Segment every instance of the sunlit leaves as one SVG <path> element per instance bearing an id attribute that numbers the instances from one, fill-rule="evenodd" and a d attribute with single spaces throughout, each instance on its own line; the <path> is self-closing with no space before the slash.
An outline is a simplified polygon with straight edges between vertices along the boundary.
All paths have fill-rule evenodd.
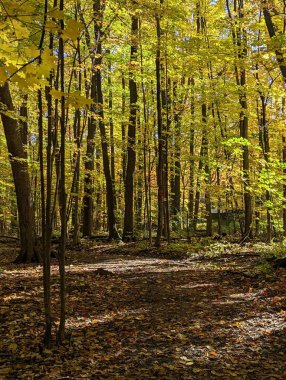
<path id="1" fill-rule="evenodd" d="M 64 31 L 63 36 L 64 39 L 71 39 L 72 41 L 76 41 L 76 40 L 80 35 L 81 31 L 83 28 L 82 24 L 75 20 L 71 19 L 67 21 Z"/>
<path id="2" fill-rule="evenodd" d="M 1 85 L 6 81 L 8 77 L 4 67 L 0 67 L 0 85 Z"/>

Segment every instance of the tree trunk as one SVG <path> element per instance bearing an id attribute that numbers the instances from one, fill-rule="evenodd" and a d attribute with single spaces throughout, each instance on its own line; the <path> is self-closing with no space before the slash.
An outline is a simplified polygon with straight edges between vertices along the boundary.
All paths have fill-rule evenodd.
<path id="1" fill-rule="evenodd" d="M 92 177 L 94 169 L 94 160 L 95 142 L 96 124 L 93 116 L 90 116 L 88 120 L 87 145 L 85 162 L 84 163 L 85 168 L 84 185 L 83 210 L 83 224 L 82 228 L 83 236 L 91 237 L 92 233 L 93 221 L 93 177 Z M 93 82 L 91 92 L 91 96 L 93 95 L 94 89 L 93 91 L 94 84 Z M 91 79 L 94 81 L 94 78 Z"/>
<path id="2" fill-rule="evenodd" d="M 61 221 L 61 236 L 59 248 L 59 263 L 60 285 L 60 321 L 58 331 L 58 339 L 59 343 L 62 343 L 65 337 L 66 300 L 65 261 L 66 240 L 67 236 L 66 201 L 66 186 L 65 163 L 66 152 L 65 149 L 66 129 L 65 116 L 65 93 L 64 71 L 65 67 L 64 62 L 65 57 L 63 36 L 64 26 L 64 20 L 60 19 L 60 27 L 61 31 L 59 41 L 59 60 L 61 84 L 60 87 L 61 93 L 61 99 L 60 103 L 61 107 L 60 128 L 60 139 L 61 143 L 60 150 L 60 170 L 59 193 L 59 201 Z M 60 11 L 63 11 L 64 7 L 64 0 L 60 0 Z"/>
<path id="3" fill-rule="evenodd" d="M 133 14 L 132 19 L 131 33 L 132 41 L 130 55 L 129 89 L 130 95 L 130 113 L 128 129 L 127 161 L 127 165 L 125 183 L 125 206 L 124 217 L 123 240 L 127 241 L 132 239 L 134 236 L 134 174 L 136 157 L 135 146 L 136 138 L 137 116 L 138 105 L 137 104 L 138 99 L 136 78 L 132 67 L 137 60 L 138 46 L 138 17 Z"/>
<path id="4" fill-rule="evenodd" d="M 9 154 L 15 188 L 16 194 L 19 222 L 20 239 L 21 247 L 20 254 L 17 259 L 18 262 L 23 262 L 40 261 L 41 258 L 39 252 L 37 252 L 35 244 L 36 240 L 35 231 L 35 224 L 30 181 L 28 170 L 28 165 L 25 152 L 22 141 L 21 132 L 17 120 L 2 112 L 1 116 Z M 0 100 L 9 111 L 14 112 L 14 106 L 12 100 L 8 81 L 2 86 L 0 86 Z"/>
<path id="5" fill-rule="evenodd" d="M 95 16 L 94 28 L 95 34 L 95 38 L 97 42 L 97 55 L 94 61 L 95 71 L 96 93 L 94 110 L 98 117 L 99 129 L 100 130 L 103 166 L 106 184 L 107 200 L 108 223 L 109 237 L 111 239 L 119 239 L 120 237 L 117 230 L 115 212 L 116 203 L 113 183 L 111 175 L 109 155 L 109 149 L 107 139 L 106 130 L 104 122 L 102 80 L 101 70 L 102 58 L 102 47 L 101 43 L 102 35 L 102 26 L 103 8 L 101 4 L 101 0 L 94 0 L 93 4 L 93 8 Z"/>
<path id="6" fill-rule="evenodd" d="M 180 223 L 181 203 L 181 159 L 180 161 L 181 153 L 181 148 L 180 144 L 181 134 L 181 123 L 180 108 L 174 111 L 174 122 L 175 126 L 174 141 L 174 172 L 172 182 L 172 196 L 171 201 L 172 199 L 171 207 L 173 219 L 173 230 L 179 230 L 181 227 Z M 175 88 L 176 84 L 174 84 L 174 96 L 176 96 Z M 178 101 L 178 107 L 182 105 Z M 173 100 L 176 101 L 176 99 Z"/>
<path id="7" fill-rule="evenodd" d="M 206 185 L 205 195 L 206 215 L 207 222 L 206 231 L 206 235 L 211 237 L 212 233 L 212 222 L 211 205 L 210 186 L 211 180 L 211 176 L 209 164 L 208 146 L 207 129 L 207 106 L 206 104 L 202 104 L 202 112 L 203 134 L 203 141 L 202 143 L 204 151 L 203 157 L 205 158 L 205 167 L 206 181 L 205 179 Z"/>
<path id="8" fill-rule="evenodd" d="M 189 216 L 188 217 L 188 234 L 190 235 L 190 228 L 192 225 L 192 230 L 194 230 L 194 220 L 195 186 L 195 161 L 194 157 L 195 151 L 195 134 L 194 123 L 195 115 L 194 92 L 194 80 L 192 77 L 189 82 L 189 84 L 191 87 L 191 102 L 190 106 L 191 110 L 190 136 L 189 150 L 190 154 L 190 173 L 189 177 L 190 185 L 189 195 L 188 212 Z"/>
<path id="9" fill-rule="evenodd" d="M 156 18 L 157 43 L 156 56 L 156 87 L 157 109 L 157 121 L 158 143 L 158 155 L 157 174 L 158 196 L 158 218 L 157 225 L 156 246 L 160 248 L 162 232 L 164 212 L 164 195 L 163 172 L 163 164 L 164 166 L 163 157 L 163 144 L 162 127 L 163 123 L 162 118 L 162 113 L 161 90 L 161 69 L 160 65 L 161 59 L 161 35 L 160 16 L 157 15 Z"/>
<path id="10" fill-rule="evenodd" d="M 252 237 L 252 197 L 249 189 L 250 183 L 250 170 L 249 149 L 247 144 L 248 136 L 248 106 L 246 98 L 246 71 L 245 67 L 246 63 L 247 50 L 246 31 L 237 23 L 236 18 L 237 16 L 232 17 L 228 0 L 227 1 L 227 8 L 230 19 L 234 19 L 235 21 L 232 31 L 233 41 L 234 44 L 237 48 L 237 57 L 238 62 L 235 66 L 235 73 L 237 85 L 239 88 L 239 102 L 241 110 L 239 116 L 240 137 L 241 137 L 245 140 L 245 144 L 243 146 L 243 155 L 242 159 L 243 163 L 243 177 L 244 199 L 244 208 L 245 212 L 244 223 L 244 227 L 242 241 Z M 244 7 L 243 0 L 234 0 L 234 11 L 240 20 L 244 18 Z"/>
<path id="11" fill-rule="evenodd" d="M 269 2 L 265 0 L 262 1 L 263 13 L 264 17 L 269 36 L 272 38 L 276 36 L 275 26 L 272 20 L 272 17 L 269 9 L 268 8 L 270 3 L 271 3 L 272 11 L 274 10 L 273 7 L 273 2 Z M 280 69 L 284 81 L 286 81 L 286 66 L 284 58 L 283 51 L 280 49 L 275 49 L 276 59 Z"/>

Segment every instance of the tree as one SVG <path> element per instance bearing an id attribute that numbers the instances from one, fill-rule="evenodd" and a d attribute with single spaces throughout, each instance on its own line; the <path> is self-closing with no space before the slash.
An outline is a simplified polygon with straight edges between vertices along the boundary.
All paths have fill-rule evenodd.
<path id="1" fill-rule="evenodd" d="M 244 225 L 244 233 L 243 240 L 252 236 L 252 199 L 250 191 L 250 165 L 248 141 L 249 127 L 247 96 L 245 89 L 246 85 L 246 69 L 247 41 L 245 28 L 242 25 L 242 21 L 244 17 L 244 4 L 243 0 L 234 0 L 234 11 L 238 18 L 235 16 L 232 30 L 233 42 L 235 46 L 235 53 L 237 56 L 238 64 L 235 64 L 235 72 L 236 82 L 239 87 L 239 102 L 240 108 L 239 121 L 240 137 L 244 140 L 243 151 L 243 173 L 244 195 L 244 208 L 245 212 Z M 227 7 L 230 19 L 232 19 L 231 11 L 227 0 Z"/>
<path id="2" fill-rule="evenodd" d="M 131 240 L 134 236 L 134 173 L 136 161 L 136 156 L 135 147 L 136 139 L 138 100 L 136 74 L 134 68 L 137 64 L 138 44 L 138 29 L 139 23 L 137 15 L 133 14 L 131 18 L 131 37 L 130 60 L 129 85 L 130 101 L 130 112 L 128 128 L 127 160 L 125 183 L 125 204 L 124 217 L 123 240 Z M 132 5 L 136 5 L 134 1 Z"/>
<path id="3" fill-rule="evenodd" d="M 104 104 L 103 98 L 101 69 L 102 61 L 102 42 L 103 34 L 102 27 L 104 6 L 101 2 L 101 0 L 93 0 L 93 10 L 95 15 L 94 26 L 94 38 L 97 43 L 97 53 L 94 61 L 95 69 L 95 106 L 93 107 L 93 111 L 97 115 L 101 139 L 101 143 L 103 166 L 106 184 L 108 219 L 109 239 L 118 239 L 120 238 L 117 230 L 115 212 L 116 204 L 114 186 L 112 179 L 110 167 L 109 152 L 108 154 L 109 149 L 106 132 L 104 117 L 104 112 L 103 108 Z"/>
<path id="4" fill-rule="evenodd" d="M 2 108 L 1 117 L 4 129 L 14 181 L 17 203 L 19 223 L 20 239 L 21 246 L 20 253 L 17 259 L 18 262 L 23 262 L 40 261 L 41 257 L 40 252 L 37 250 L 36 243 L 35 224 L 30 181 L 27 159 L 21 135 L 21 130 L 17 121 L 17 117 L 15 114 L 15 110 L 12 99 L 10 89 L 9 83 L 7 80 L 0 88 L 0 101 L 2 104 Z"/>

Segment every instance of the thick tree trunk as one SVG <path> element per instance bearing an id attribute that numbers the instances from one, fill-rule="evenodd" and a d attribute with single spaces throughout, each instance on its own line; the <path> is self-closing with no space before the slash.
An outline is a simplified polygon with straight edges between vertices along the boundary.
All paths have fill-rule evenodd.
<path id="1" fill-rule="evenodd" d="M 276 32 L 274 22 L 273 24 L 272 17 L 270 12 L 272 9 L 272 13 L 274 10 L 276 14 L 277 13 L 273 7 L 273 2 L 269 2 L 265 0 L 262 1 L 263 13 L 264 17 L 269 36 L 272 38 L 276 36 Z M 275 51 L 277 63 L 278 63 L 283 79 L 286 81 L 286 64 L 284 58 L 283 51 L 280 49 L 276 49 Z M 271 10 L 270 7 L 270 3 L 271 5 Z"/>
<path id="2" fill-rule="evenodd" d="M 22 141 L 21 132 L 17 120 L 2 112 L 1 116 L 9 154 L 16 194 L 19 221 L 19 225 L 21 248 L 20 254 L 16 260 L 20 262 L 40 261 L 40 255 L 37 251 L 35 245 L 36 238 L 35 233 L 35 224 L 33 207 L 32 203 L 31 188 L 28 170 L 28 165 L 25 152 Z M 2 86 L 0 86 L 0 100 L 9 111 L 14 112 L 14 107 L 8 82 L 7 82 Z"/>
<path id="3" fill-rule="evenodd" d="M 274 24 L 272 20 L 271 11 L 277 13 L 273 6 L 274 6 L 273 2 L 269 3 L 265 0 L 262 1 L 263 13 L 268 33 L 271 39 L 276 37 L 276 29 Z M 286 82 L 286 65 L 282 49 L 279 48 L 275 50 L 276 58 L 278 64 L 280 69 L 281 74 L 283 78 L 284 82 Z M 286 187 L 283 183 L 283 198 L 284 196 L 283 205 L 283 236 L 286 237 L 286 211 L 285 207 L 286 191 Z M 286 159 L 285 137 L 282 137 L 283 149 L 282 158 L 284 164 Z M 284 18 L 282 35 L 284 36 L 285 34 L 286 23 Z M 267 210 L 267 221 L 269 225 L 271 221 L 269 213 Z M 268 227 L 268 237 L 271 237 L 271 232 Z M 283 102 L 282 106 L 284 111 L 285 100 L 283 97 Z M 283 174 L 286 175 L 286 169 L 283 169 Z M 285 10 L 285 1 L 284 3 L 284 12 Z M 269 7 L 271 3 L 271 8 Z"/>

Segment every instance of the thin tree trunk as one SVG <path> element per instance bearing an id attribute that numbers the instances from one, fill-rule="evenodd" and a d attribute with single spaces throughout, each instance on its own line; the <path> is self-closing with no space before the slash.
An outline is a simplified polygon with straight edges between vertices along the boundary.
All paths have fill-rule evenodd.
<path id="1" fill-rule="evenodd" d="M 195 161 L 194 157 L 195 151 L 195 138 L 194 119 L 195 115 L 194 92 L 194 80 L 192 77 L 189 82 L 189 84 L 191 87 L 191 111 L 190 134 L 190 140 L 189 144 L 190 160 L 190 174 L 189 178 L 190 184 L 189 196 L 188 211 L 188 220 L 189 218 L 188 228 L 189 234 L 191 225 L 193 230 L 195 229 L 194 218 L 195 193 Z"/>
<path id="2" fill-rule="evenodd" d="M 102 60 L 102 45 L 101 41 L 102 37 L 102 27 L 103 7 L 100 0 L 93 0 L 93 8 L 95 16 L 94 28 L 95 32 L 95 38 L 97 42 L 97 56 L 94 61 L 95 67 L 96 96 L 95 101 L 96 105 L 93 108 L 99 119 L 99 127 L 101 139 L 102 156 L 103 160 L 103 166 L 106 184 L 107 200 L 108 221 L 109 239 L 119 239 L 120 237 L 117 230 L 115 212 L 116 203 L 115 198 L 114 188 L 111 175 L 110 167 L 109 152 L 108 154 L 109 149 L 107 139 L 106 130 L 104 122 L 102 82 L 101 68 Z"/>
<path id="3" fill-rule="evenodd" d="M 26 157 L 27 159 L 28 137 L 28 120 L 27 122 L 28 114 L 28 110 L 27 106 L 28 96 L 26 93 L 23 97 L 23 101 L 21 106 L 20 109 L 20 115 L 22 118 L 23 119 L 19 121 L 19 123 L 21 127 L 21 131 L 22 141 Z"/>
<path id="4" fill-rule="evenodd" d="M 87 145 L 86 153 L 86 157 L 84 163 L 85 168 L 84 183 L 83 211 L 83 224 L 82 228 L 83 236 L 91 237 L 93 228 L 93 186 L 94 186 L 93 182 L 94 160 L 95 145 L 96 123 L 94 117 L 91 115 L 88 120 Z M 93 95 L 96 86 L 92 82 L 91 95 Z M 94 78 L 91 80 L 94 82 Z"/>
<path id="5" fill-rule="evenodd" d="M 133 239 L 134 235 L 134 175 L 136 156 L 135 147 L 136 139 L 137 117 L 137 113 L 138 107 L 137 103 L 138 99 L 137 89 L 137 85 L 134 71 L 132 70 L 132 66 L 137 61 L 138 45 L 138 33 L 139 25 L 137 16 L 132 15 L 131 24 L 131 39 L 130 64 L 129 81 L 130 103 L 130 113 L 128 129 L 127 161 L 127 166 L 125 182 L 125 204 L 124 217 L 123 240 L 127 241 Z"/>
<path id="6" fill-rule="evenodd" d="M 84 184 L 83 209 L 82 230 L 83 236 L 90 237 L 92 236 L 93 228 L 93 215 L 94 205 L 93 200 L 94 184 L 93 180 L 94 164 L 95 143 L 96 129 L 96 122 L 95 118 L 93 114 L 93 106 L 91 106 L 91 114 L 88 118 L 87 127 L 87 132 L 86 153 L 84 161 Z M 91 81 L 90 85 L 86 83 L 86 97 L 88 97 L 90 89 L 90 97 L 95 100 L 96 96 L 96 82 L 95 63 L 95 59 L 92 57 L 91 61 L 92 65 Z M 84 19 L 83 13 L 79 10 L 79 14 L 81 19 L 82 24 L 85 26 L 85 38 L 86 44 L 89 50 L 91 50 L 91 37 Z"/>
<path id="7" fill-rule="evenodd" d="M 180 102 L 175 98 L 177 97 L 176 90 L 176 83 L 174 83 L 174 97 L 175 97 L 174 101 L 177 105 L 177 109 L 174 110 L 174 124 L 175 128 L 174 139 L 174 167 L 173 171 L 174 171 L 172 182 L 172 201 L 171 205 L 173 220 L 173 230 L 179 230 L 181 226 L 180 225 L 181 201 L 181 159 L 180 161 L 181 153 L 181 118 L 180 114 L 181 110 L 180 107 L 182 106 Z"/>
<path id="8" fill-rule="evenodd" d="M 125 78 L 123 72 L 122 74 L 122 117 L 121 128 L 122 148 L 122 177 L 123 185 L 125 185 L 126 171 L 126 125 L 125 121 L 126 101 L 126 95 L 125 93 L 126 89 Z"/>
<path id="9" fill-rule="evenodd" d="M 111 175 L 114 187 L 115 185 L 115 155 L 114 136 L 114 132 L 113 111 L 113 102 L 112 81 L 111 77 L 112 69 L 112 68 L 110 59 L 109 58 L 108 67 L 108 101 L 109 117 L 110 137 L 110 155 Z M 106 54 L 109 56 L 110 54 L 110 50 L 107 50 Z"/>
<path id="10" fill-rule="evenodd" d="M 74 201 L 73 214 L 73 224 L 74 228 L 73 235 L 73 244 L 75 245 L 79 244 L 80 240 L 80 236 L 79 213 L 79 201 L 80 179 L 80 174 L 81 152 L 81 113 L 80 109 L 75 110 L 74 131 L 74 136 L 76 148 L 75 161 L 74 177 L 73 186 L 74 187 L 73 192 Z M 77 44 L 78 61 L 78 65 L 81 66 L 81 56 L 80 43 L 80 39 L 78 38 Z M 80 95 L 82 90 L 82 75 L 81 70 L 78 74 L 78 90 Z"/>
<path id="11" fill-rule="evenodd" d="M 149 195 L 150 193 L 150 171 L 149 173 L 150 158 L 147 153 L 150 148 L 149 134 L 147 129 L 148 123 L 147 101 L 146 96 L 146 89 L 145 85 L 143 81 L 144 76 L 143 65 L 143 52 L 142 43 L 140 43 L 140 52 L 141 74 L 141 86 L 143 106 L 144 127 L 143 130 L 143 160 L 144 182 L 144 194 L 145 198 L 144 213 L 144 226 L 146 229 L 145 214 L 147 218 L 147 225 L 149 244 L 152 245 L 152 233 L 151 212 L 151 207 Z M 141 23 L 140 25 L 139 31 L 140 35 L 140 42 L 141 40 Z"/>
<path id="12" fill-rule="evenodd" d="M 163 172 L 163 164 L 164 166 L 163 157 L 163 151 L 164 147 L 163 144 L 162 128 L 163 124 L 162 115 L 161 89 L 161 32 L 160 17 L 158 14 L 156 17 L 157 47 L 156 52 L 156 87 L 157 109 L 157 116 L 158 148 L 158 157 L 157 174 L 158 196 L 158 218 L 157 225 L 156 246 L 160 248 L 161 242 L 162 230 L 163 226 L 164 208 L 164 195 Z"/>
<path id="13" fill-rule="evenodd" d="M 237 54 L 238 64 L 235 64 L 235 68 L 236 82 L 240 89 L 239 94 L 239 102 L 241 110 L 239 117 L 240 136 L 246 141 L 243 147 L 243 177 L 244 199 L 244 209 L 245 213 L 244 222 L 244 227 L 242 241 L 252 237 L 252 197 L 249 189 L 250 183 L 250 169 L 249 148 L 247 143 L 248 139 L 248 107 L 245 88 L 246 86 L 246 77 L 245 60 L 247 53 L 247 43 L 245 30 L 237 23 L 236 19 L 231 14 L 228 0 L 227 1 L 227 8 L 230 19 L 234 19 L 235 23 L 232 30 L 233 40 L 234 45 L 236 46 L 238 51 Z M 244 19 L 244 7 L 243 0 L 234 0 L 234 11 L 238 16 L 239 20 Z"/>
<path id="14" fill-rule="evenodd" d="M 64 43 L 62 34 L 64 30 L 64 20 L 60 19 L 60 28 L 61 30 L 59 40 L 59 53 L 60 75 L 60 79 L 61 99 L 60 103 L 61 107 L 60 128 L 60 138 L 61 142 L 60 153 L 60 171 L 59 194 L 59 200 L 61 220 L 61 236 L 59 250 L 59 261 L 60 283 L 60 322 L 58 332 L 58 339 L 59 343 L 62 343 L 65 337 L 65 327 L 66 305 L 66 294 L 65 287 L 66 289 L 65 276 L 65 255 L 67 231 L 66 208 L 66 188 L 65 165 L 65 141 L 66 137 L 65 110 L 65 97 L 64 93 L 65 89 L 64 74 Z M 60 0 L 59 10 L 63 12 L 64 6 L 64 0 Z"/>

